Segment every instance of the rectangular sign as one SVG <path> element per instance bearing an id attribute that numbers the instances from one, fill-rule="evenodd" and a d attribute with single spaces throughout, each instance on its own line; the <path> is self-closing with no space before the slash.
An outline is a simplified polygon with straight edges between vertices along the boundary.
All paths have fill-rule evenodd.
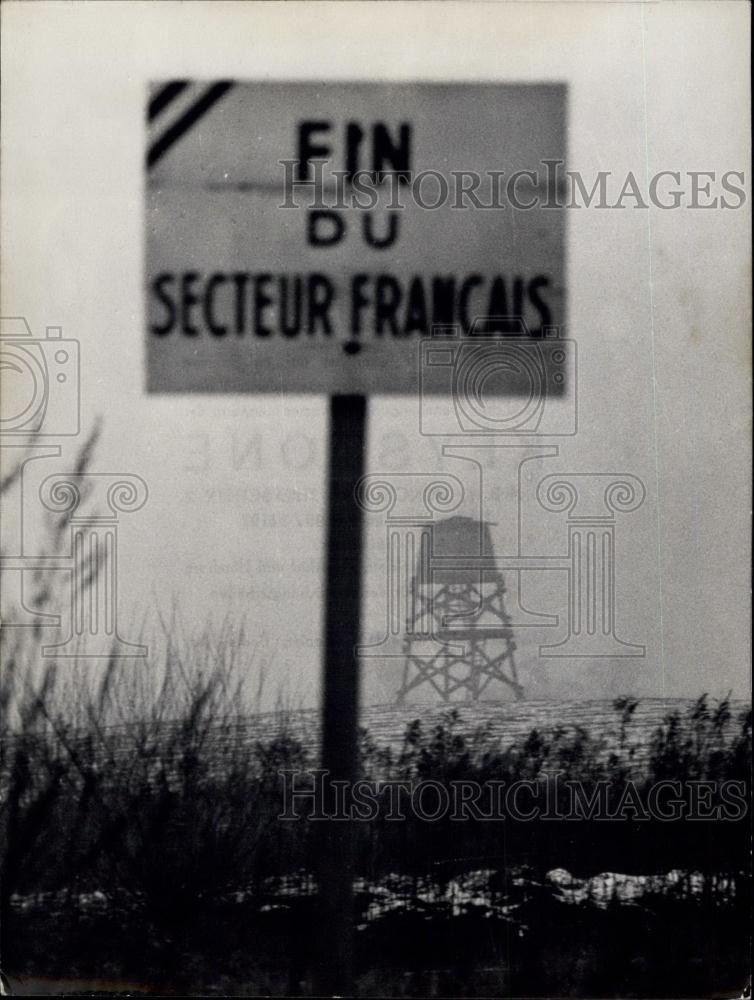
<path id="1" fill-rule="evenodd" d="M 146 200 L 147 385 L 150 392 L 443 393 L 463 351 L 445 351 L 450 362 L 427 373 L 422 340 L 435 333 L 456 343 L 472 338 L 515 338 L 525 369 L 527 350 L 550 356 L 552 332 L 564 323 L 564 212 L 554 205 L 554 171 L 564 163 L 566 140 L 566 88 L 557 84 L 254 83 L 173 81 L 154 84 L 149 97 Z M 521 364 L 508 380 L 503 364 L 487 392 L 520 393 Z M 553 393 L 563 390 L 561 348 L 554 366 L 536 361 Z"/>

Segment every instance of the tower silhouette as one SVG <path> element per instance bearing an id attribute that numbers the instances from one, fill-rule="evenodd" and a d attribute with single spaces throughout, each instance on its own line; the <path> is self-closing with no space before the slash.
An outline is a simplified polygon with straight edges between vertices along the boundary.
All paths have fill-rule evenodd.
<path id="1" fill-rule="evenodd" d="M 402 704 L 410 692 L 425 685 L 432 687 L 444 702 L 449 702 L 464 694 L 468 700 L 476 701 L 493 681 L 505 684 L 519 700 L 525 694 L 518 678 L 514 655 L 516 647 L 504 602 L 505 587 L 502 574 L 495 566 L 489 523 L 462 516 L 454 516 L 424 527 L 415 571 L 411 581 L 403 647 L 405 654 L 403 679 L 396 701 Z"/>

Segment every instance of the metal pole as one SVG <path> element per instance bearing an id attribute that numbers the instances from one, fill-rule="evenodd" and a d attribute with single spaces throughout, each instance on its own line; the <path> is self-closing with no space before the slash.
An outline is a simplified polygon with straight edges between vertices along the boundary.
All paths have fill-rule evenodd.
<path id="1" fill-rule="evenodd" d="M 330 773 L 328 781 L 354 782 L 358 773 L 358 706 L 359 684 L 356 648 L 360 638 L 360 619 L 362 556 L 362 513 L 355 497 L 355 488 L 365 469 L 367 401 L 363 395 L 334 395 L 330 400 L 329 485 L 323 681 L 321 767 Z M 322 823 L 319 864 L 319 946 L 315 968 L 314 987 L 316 995 L 327 996 L 353 994 L 353 961 L 354 915 L 353 910 L 354 830 L 351 821 L 329 820 Z M 330 811 L 335 797 L 328 791 L 326 809 Z"/>

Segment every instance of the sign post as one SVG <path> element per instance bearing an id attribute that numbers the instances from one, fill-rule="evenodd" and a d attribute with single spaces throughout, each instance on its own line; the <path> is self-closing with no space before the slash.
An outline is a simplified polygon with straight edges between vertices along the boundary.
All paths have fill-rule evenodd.
<path id="1" fill-rule="evenodd" d="M 518 316 L 535 332 L 560 324 L 564 301 L 564 215 L 536 206 L 555 193 L 565 150 L 565 88 L 558 84 L 468 84 L 174 80 L 155 85 L 149 102 L 146 199 L 147 387 L 150 393 L 315 393 L 329 396 L 330 410 L 321 766 L 326 775 L 324 809 L 350 798 L 335 793 L 358 778 L 358 648 L 362 565 L 362 519 L 355 488 L 365 469 L 367 395 L 438 396 L 448 404 L 422 420 L 420 434 L 552 432 L 553 407 L 543 401 L 564 392 L 565 347 L 519 337 L 515 342 L 478 339 L 472 330 L 476 316 Z M 318 995 L 353 993 L 353 882 L 356 841 L 352 819 L 322 822 L 317 863 L 321 904 L 315 989 Z M 478 399 L 483 389 L 511 403 L 512 411 L 494 416 Z M 442 343 L 427 343 L 438 329 L 446 332 Z"/>
<path id="2" fill-rule="evenodd" d="M 367 400 L 364 395 L 335 395 L 330 397 L 330 413 L 326 558 L 326 579 L 321 768 L 327 772 L 325 809 L 333 809 L 332 781 L 353 783 L 358 776 L 358 711 L 359 681 L 356 648 L 360 640 L 360 617 L 362 562 L 362 511 L 356 500 L 356 485 L 364 473 L 366 444 Z M 350 995 L 353 988 L 353 874 L 355 841 L 353 820 L 325 822 L 319 847 L 320 937 L 316 968 L 315 993 L 319 995 Z"/>

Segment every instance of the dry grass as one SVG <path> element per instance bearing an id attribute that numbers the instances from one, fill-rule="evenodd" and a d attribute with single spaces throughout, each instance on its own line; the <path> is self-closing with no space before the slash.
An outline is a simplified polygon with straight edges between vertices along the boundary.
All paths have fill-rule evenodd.
<path id="1" fill-rule="evenodd" d="M 114 658 L 97 675 L 82 664 L 63 670 L 41 658 L 41 629 L 8 630 L 0 641 L 0 954 L 5 967 L 150 982 L 156 987 L 208 992 L 279 994 L 308 989 L 313 919 L 313 823 L 282 823 L 281 769 L 303 770 L 315 766 L 281 707 L 274 737 L 258 735 L 247 711 L 261 702 L 265 675 L 250 638 L 230 622 L 191 633 L 167 618 L 148 669 Z M 743 969 L 747 958 L 743 916 L 749 885 L 749 823 L 526 823 L 386 821 L 384 809 L 374 822 L 358 826 L 358 876 L 372 887 L 397 876 L 414 882 L 404 910 L 364 924 L 360 939 L 361 992 L 367 995 L 485 995 L 525 991 L 666 993 L 707 974 L 696 959 L 718 953 Z M 580 727 L 532 733 L 517 745 L 503 746 L 484 729 L 469 733 L 461 713 L 451 712 L 429 730 L 410 722 L 400 752 L 390 753 L 362 733 L 362 773 L 373 779 L 514 781 L 556 772 L 589 788 L 605 780 L 616 798 L 631 778 L 643 791 L 658 779 L 750 781 L 751 713 L 733 717 L 729 700 L 713 706 L 702 697 L 686 715 L 671 713 L 653 735 L 648 765 L 637 771 L 632 719 L 636 703 L 625 697 L 614 704 L 620 736 L 615 749 Z M 567 915 L 543 876 L 552 867 L 579 873 L 686 870 L 702 872 L 705 891 L 646 902 L 641 918 L 624 906 L 612 913 Z M 426 903 L 428 884 L 439 901 L 452 878 L 484 868 L 508 916 L 486 922 L 472 904 L 460 915 Z M 38 573 L 33 584 L 37 607 L 56 607 L 54 574 Z M 652 948 L 662 919 L 685 931 L 668 939 L 664 958 Z M 59 552 L 67 536 L 65 520 L 51 523 L 50 552 Z M 96 435 L 83 450 L 79 472 L 87 467 Z M 586 955 L 581 972 L 573 963 L 578 954 Z M 562 970 L 560 986 L 546 970 Z"/>

